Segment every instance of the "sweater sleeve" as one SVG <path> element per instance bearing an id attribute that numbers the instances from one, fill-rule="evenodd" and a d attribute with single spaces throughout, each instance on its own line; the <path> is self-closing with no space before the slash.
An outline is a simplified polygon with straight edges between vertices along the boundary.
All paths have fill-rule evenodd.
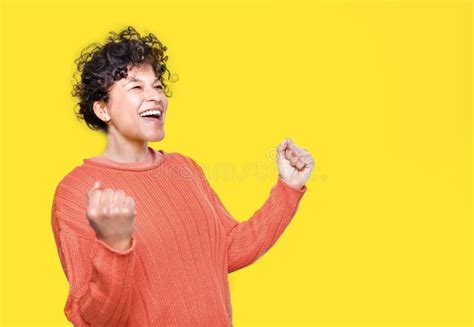
<path id="1" fill-rule="evenodd" d="M 70 188 L 67 192 L 56 191 L 53 201 L 51 221 L 55 242 L 62 267 L 69 284 L 69 292 L 64 311 L 68 320 L 76 326 L 125 326 L 132 305 L 131 298 L 135 257 L 136 239 L 132 236 L 131 247 L 125 251 L 117 251 L 101 240 L 97 239 L 85 216 L 85 211 L 78 210 L 78 203 L 75 203 L 74 198 L 67 198 L 65 193 L 74 189 Z"/>
<path id="2" fill-rule="evenodd" d="M 275 243 L 289 224 L 296 212 L 300 201 L 307 190 L 306 185 L 299 189 L 293 187 L 288 184 L 279 176 L 275 184 L 272 188 L 267 199 L 261 208 L 254 212 L 250 218 L 242 222 L 237 221 L 226 209 L 222 202 L 207 180 L 201 167 L 191 158 L 191 162 L 207 193 L 227 234 L 227 246 L 228 268 L 229 273 L 245 267 L 253 263 L 267 252 Z"/>

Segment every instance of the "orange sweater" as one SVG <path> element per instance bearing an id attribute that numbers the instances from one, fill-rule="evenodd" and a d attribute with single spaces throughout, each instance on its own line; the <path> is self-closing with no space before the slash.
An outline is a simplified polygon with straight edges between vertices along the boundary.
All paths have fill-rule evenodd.
<path id="1" fill-rule="evenodd" d="M 297 189 L 285 183 L 279 176 L 266 201 L 248 220 L 241 222 L 234 219 L 221 202 L 207 180 L 201 167 L 191 158 L 177 152 L 157 151 L 148 146 L 149 159 L 135 163 L 118 163 L 102 157 L 84 159 L 81 166 L 76 167 L 59 182 L 54 195 L 51 222 L 61 264 L 70 286 L 64 310 L 66 317 L 76 326 L 232 326 L 232 312 L 227 274 L 251 264 L 269 250 L 283 232 L 296 212 L 301 198 L 306 191 L 306 186 Z M 97 179 L 103 182 L 101 189 L 110 188 L 123 190 L 135 198 L 137 215 L 131 246 L 127 251 L 117 251 L 96 238 L 95 234 L 86 217 L 87 193 Z"/>

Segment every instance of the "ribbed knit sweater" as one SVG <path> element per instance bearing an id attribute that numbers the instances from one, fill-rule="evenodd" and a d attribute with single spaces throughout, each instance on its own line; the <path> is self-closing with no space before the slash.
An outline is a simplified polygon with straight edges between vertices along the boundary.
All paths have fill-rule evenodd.
<path id="1" fill-rule="evenodd" d="M 271 248 L 286 228 L 295 214 L 301 198 L 307 189 L 306 185 L 299 189 L 291 186 L 278 177 L 265 203 L 247 220 L 239 222 L 228 212 L 207 180 L 203 170 L 191 157 L 175 152 L 167 152 L 148 147 L 149 160 L 133 163 L 119 163 L 103 157 L 85 159 L 59 182 L 54 195 L 51 218 L 53 233 L 61 264 L 70 287 L 64 310 L 67 319 L 76 326 L 232 326 L 232 312 L 228 279 L 228 274 L 253 263 Z M 101 188 L 121 189 L 135 199 L 137 216 L 130 249 L 123 251 L 118 251 L 97 238 L 86 216 L 87 194 L 97 180 L 102 182 Z"/>

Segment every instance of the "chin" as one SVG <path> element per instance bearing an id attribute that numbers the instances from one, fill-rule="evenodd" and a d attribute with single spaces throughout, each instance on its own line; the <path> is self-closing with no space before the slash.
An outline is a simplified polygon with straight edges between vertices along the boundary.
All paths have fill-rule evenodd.
<path id="1" fill-rule="evenodd" d="M 159 135 L 155 135 L 148 137 L 144 138 L 147 140 L 145 141 L 152 142 L 157 142 L 163 140 L 165 135 L 163 130 L 163 132 L 160 132 Z"/>

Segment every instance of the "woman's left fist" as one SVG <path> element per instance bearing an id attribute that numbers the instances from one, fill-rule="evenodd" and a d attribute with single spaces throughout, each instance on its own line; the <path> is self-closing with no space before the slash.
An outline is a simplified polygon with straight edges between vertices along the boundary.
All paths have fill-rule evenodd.
<path id="1" fill-rule="evenodd" d="M 277 147 L 277 164 L 280 177 L 289 185 L 297 189 L 303 188 L 310 176 L 315 164 L 314 160 L 310 153 L 306 149 L 298 147 L 297 145 L 293 143 L 291 139 L 287 138 Z"/>

